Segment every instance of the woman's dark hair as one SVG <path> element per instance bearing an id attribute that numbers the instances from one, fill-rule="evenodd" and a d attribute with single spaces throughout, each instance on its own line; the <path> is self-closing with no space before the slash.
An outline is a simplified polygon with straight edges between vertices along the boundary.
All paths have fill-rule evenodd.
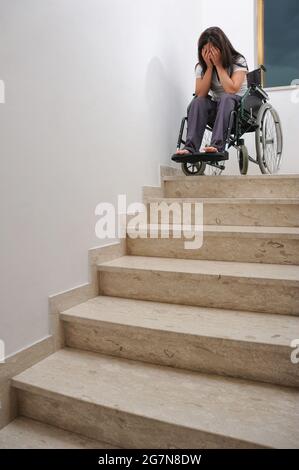
<path id="1" fill-rule="evenodd" d="M 222 63 L 223 67 L 229 70 L 229 73 L 231 76 L 233 68 L 233 64 L 236 64 L 238 60 L 243 57 L 245 60 L 244 56 L 234 49 L 230 41 L 223 31 L 218 27 L 210 27 L 203 32 L 199 38 L 198 43 L 198 62 L 195 67 L 195 69 L 199 63 L 202 69 L 202 76 L 206 72 L 207 66 L 202 56 L 202 50 L 204 46 L 208 43 L 212 44 L 221 51 L 222 59 Z M 248 70 L 247 66 L 243 67 Z M 237 65 L 243 66 L 241 63 Z"/>

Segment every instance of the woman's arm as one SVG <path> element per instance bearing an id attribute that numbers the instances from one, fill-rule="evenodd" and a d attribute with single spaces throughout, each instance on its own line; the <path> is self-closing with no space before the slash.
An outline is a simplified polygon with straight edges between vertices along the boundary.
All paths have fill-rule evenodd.
<path id="1" fill-rule="evenodd" d="M 203 97 L 207 96 L 210 90 L 211 86 L 213 70 L 213 64 L 210 57 L 209 49 L 205 46 L 202 51 L 202 56 L 205 61 L 207 66 L 207 70 L 202 78 L 196 78 L 195 93 L 198 96 L 203 96 Z"/>
<path id="2" fill-rule="evenodd" d="M 239 70 L 233 73 L 231 77 L 229 75 L 226 70 L 222 65 L 221 54 L 219 49 L 213 48 L 211 50 L 211 57 L 214 64 L 218 73 L 220 83 L 223 87 L 226 93 L 237 93 L 241 88 L 243 82 L 246 75 L 246 71 Z"/>
<path id="3" fill-rule="evenodd" d="M 226 93 L 236 93 L 240 91 L 243 82 L 245 77 L 246 73 L 245 71 L 237 71 L 233 73 L 231 77 L 230 78 L 226 70 L 221 66 L 216 67 L 218 74 L 220 82 L 222 85 Z"/>
<path id="4" fill-rule="evenodd" d="M 212 66 L 211 68 L 207 68 L 203 78 L 196 78 L 196 82 L 195 93 L 198 96 L 203 96 L 203 97 L 207 96 L 210 90 L 211 86 L 213 70 Z"/>

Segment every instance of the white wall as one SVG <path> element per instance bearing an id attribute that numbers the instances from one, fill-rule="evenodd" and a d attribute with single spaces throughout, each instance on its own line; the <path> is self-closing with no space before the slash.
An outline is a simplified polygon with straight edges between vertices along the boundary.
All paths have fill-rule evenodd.
<path id="1" fill-rule="evenodd" d="M 102 244 L 94 235 L 96 205 L 102 201 L 115 202 L 117 194 L 126 193 L 129 202 L 141 200 L 141 185 L 158 185 L 158 163 L 167 164 L 175 149 L 180 120 L 194 92 L 193 68 L 196 62 L 196 44 L 201 29 L 199 0 L 194 0 L 51 0 L 0 0 L 0 77 L 6 84 L 6 104 L 0 104 L 0 140 L 1 162 L 0 176 L 1 224 L 1 276 L 0 283 L 1 313 L 0 338 L 4 339 L 8 355 L 48 335 L 47 296 L 87 282 L 87 249 Z"/>
<path id="2" fill-rule="evenodd" d="M 203 29 L 213 26 L 217 26 L 221 28 L 229 38 L 236 49 L 246 57 L 250 68 L 254 67 L 256 58 L 254 43 L 256 42 L 255 37 L 255 20 L 254 13 L 255 0 L 242 0 L 241 2 L 238 0 L 201 0 L 200 2 L 202 6 L 202 25 Z"/>
<path id="3" fill-rule="evenodd" d="M 283 133 L 283 158 L 281 163 L 280 174 L 288 174 L 292 173 L 299 174 L 298 142 L 299 128 L 299 86 L 296 90 L 281 90 L 269 89 L 268 92 L 272 106 L 278 111 L 281 120 Z"/>
<path id="4" fill-rule="evenodd" d="M 220 26 L 228 36 L 236 49 L 244 55 L 247 59 L 250 69 L 254 69 L 257 64 L 257 57 L 256 8 L 256 0 L 201 0 L 202 10 L 202 25 L 204 29 L 211 26 Z M 293 150 L 297 148 L 297 137 L 299 130 L 299 99 L 296 103 L 292 99 L 293 91 L 289 90 L 284 90 L 278 91 L 269 91 L 271 104 L 276 108 L 281 119 L 284 136 L 284 145 L 283 158 L 280 170 L 280 174 L 299 173 L 299 161 L 296 151 Z M 235 174 L 239 174 L 236 152 L 233 148 L 225 173 Z M 251 155 L 255 157 L 254 135 L 246 135 L 246 141 Z M 249 174 L 260 174 L 259 167 L 250 163 Z"/>

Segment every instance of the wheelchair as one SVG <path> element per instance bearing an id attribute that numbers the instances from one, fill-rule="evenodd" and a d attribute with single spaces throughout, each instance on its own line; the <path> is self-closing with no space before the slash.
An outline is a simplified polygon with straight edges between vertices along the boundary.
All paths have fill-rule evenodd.
<path id="1" fill-rule="evenodd" d="M 220 175 L 225 168 L 225 162 L 229 157 L 228 149 L 234 147 L 237 151 L 239 168 L 241 175 L 246 175 L 248 171 L 249 161 L 258 165 L 262 174 L 274 174 L 278 172 L 281 163 L 283 146 L 283 137 L 281 123 L 277 111 L 273 108 L 269 102 L 269 96 L 262 87 L 262 73 L 267 71 L 262 64 L 258 69 L 252 71 L 247 74 L 248 89 L 240 101 L 235 110 L 231 111 L 228 128 L 226 133 L 227 137 L 224 152 L 212 153 L 205 153 L 201 152 L 185 155 L 176 154 L 172 155 L 171 159 L 176 162 L 181 163 L 182 170 L 185 175 L 189 176 L 209 174 L 212 175 Z M 255 133 L 255 144 L 256 154 L 255 158 L 250 156 L 243 137 L 246 133 Z M 213 128 L 213 124 L 207 124 L 202 143 L 202 147 L 210 145 L 211 136 Z M 183 138 L 187 116 L 182 119 L 177 145 L 177 150 L 186 143 Z M 197 96 L 193 93 L 193 97 Z"/>

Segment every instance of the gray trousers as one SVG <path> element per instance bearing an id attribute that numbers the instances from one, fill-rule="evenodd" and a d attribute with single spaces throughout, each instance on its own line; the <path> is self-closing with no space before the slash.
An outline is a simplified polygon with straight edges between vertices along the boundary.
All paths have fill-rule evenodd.
<path id="1" fill-rule="evenodd" d="M 235 109 L 236 106 L 241 99 L 242 98 L 238 95 L 226 93 L 221 96 L 219 101 L 213 101 L 210 96 L 204 97 L 200 97 L 198 96 L 193 99 L 187 109 L 187 132 L 186 143 L 184 148 L 189 150 L 193 153 L 199 151 L 207 123 L 208 124 L 213 127 L 212 136 L 210 145 L 217 148 L 219 152 L 224 152 L 230 115 L 231 111 Z"/>

